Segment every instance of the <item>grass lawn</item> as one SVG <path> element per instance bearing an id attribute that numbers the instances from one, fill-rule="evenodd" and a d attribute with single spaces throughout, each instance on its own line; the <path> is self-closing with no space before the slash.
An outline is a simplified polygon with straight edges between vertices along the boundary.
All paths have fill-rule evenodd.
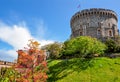
<path id="1" fill-rule="evenodd" d="M 46 61 L 48 62 L 48 66 L 49 70 L 48 75 L 49 77 L 47 82 L 120 82 L 120 58 L 110 59 L 111 58 L 101 57 L 97 57 L 99 58 L 94 58 L 90 60 L 90 59 L 85 60 L 85 59 L 76 58 L 67 60 L 50 60 Z"/>

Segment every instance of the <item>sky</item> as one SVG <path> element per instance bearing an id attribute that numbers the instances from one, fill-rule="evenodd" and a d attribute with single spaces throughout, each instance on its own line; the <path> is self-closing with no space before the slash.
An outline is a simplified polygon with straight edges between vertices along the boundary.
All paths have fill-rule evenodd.
<path id="1" fill-rule="evenodd" d="M 77 12 L 84 9 L 97 8 L 101 8 L 110 9 L 116 12 L 118 16 L 118 28 L 120 25 L 120 21 L 119 23 L 120 15 L 120 4 L 119 6 L 120 0 L 0 0 L 0 60 L 9 61 L 15 61 L 13 60 L 17 59 L 17 50 L 22 49 L 27 46 L 28 42 L 29 39 L 33 39 L 39 41 L 41 44 L 41 46 L 47 44 L 52 43 L 56 41 L 59 42 L 63 42 L 68 39 L 70 38 L 71 31 L 70 26 L 70 20 L 73 15 Z"/>

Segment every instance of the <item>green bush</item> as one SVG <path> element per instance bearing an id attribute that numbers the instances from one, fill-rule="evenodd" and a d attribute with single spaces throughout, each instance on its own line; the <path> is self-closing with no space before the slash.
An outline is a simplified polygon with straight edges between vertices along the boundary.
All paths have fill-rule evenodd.
<path id="1" fill-rule="evenodd" d="M 108 48 L 107 48 L 106 52 L 109 53 L 113 53 L 120 52 L 120 45 L 118 40 L 108 39 L 108 41 L 107 39 L 105 43 Z"/>
<path id="2" fill-rule="evenodd" d="M 18 76 L 20 75 L 12 68 L 1 68 L 0 73 L 0 82 L 16 82 L 17 75 Z"/>
<path id="3" fill-rule="evenodd" d="M 94 38 L 86 36 L 82 36 L 75 38 L 65 41 L 64 44 L 62 52 L 63 56 L 71 56 L 75 57 L 73 56 L 82 57 L 92 57 L 96 54 L 99 55 L 103 54 L 106 49 L 106 48 L 105 44 L 104 44 L 96 39 L 97 38 Z"/>
<path id="4" fill-rule="evenodd" d="M 49 52 L 49 58 L 54 59 L 58 59 L 60 56 L 61 55 L 62 43 L 56 42 L 54 42 L 54 43 L 43 46 L 42 45 L 42 49 L 43 49 Z"/>

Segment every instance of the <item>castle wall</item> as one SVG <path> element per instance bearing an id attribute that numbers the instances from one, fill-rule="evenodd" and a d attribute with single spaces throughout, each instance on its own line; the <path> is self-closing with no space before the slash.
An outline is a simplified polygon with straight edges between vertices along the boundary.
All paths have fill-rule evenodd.
<path id="1" fill-rule="evenodd" d="M 117 16 L 115 12 L 111 10 L 101 9 L 87 9 L 85 10 L 80 11 L 82 12 L 78 12 L 74 15 L 73 16 L 71 19 L 71 33 L 72 31 L 71 37 L 84 36 L 90 36 L 95 37 L 99 39 L 101 39 L 105 37 L 113 37 L 118 36 L 118 27 L 117 25 L 118 21 Z"/>

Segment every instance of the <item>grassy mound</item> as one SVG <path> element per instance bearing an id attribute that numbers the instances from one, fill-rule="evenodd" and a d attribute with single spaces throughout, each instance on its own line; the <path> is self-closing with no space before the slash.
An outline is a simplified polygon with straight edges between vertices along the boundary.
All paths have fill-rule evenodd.
<path id="1" fill-rule="evenodd" d="M 48 60 L 48 64 L 49 70 L 48 74 L 49 78 L 48 77 L 48 82 L 120 82 L 120 58 L 110 59 L 111 58 L 106 58 L 102 57 L 104 58 L 96 58 L 89 60 L 91 59 L 84 60 L 86 59 L 73 58 L 75 59 L 65 60 Z"/>

